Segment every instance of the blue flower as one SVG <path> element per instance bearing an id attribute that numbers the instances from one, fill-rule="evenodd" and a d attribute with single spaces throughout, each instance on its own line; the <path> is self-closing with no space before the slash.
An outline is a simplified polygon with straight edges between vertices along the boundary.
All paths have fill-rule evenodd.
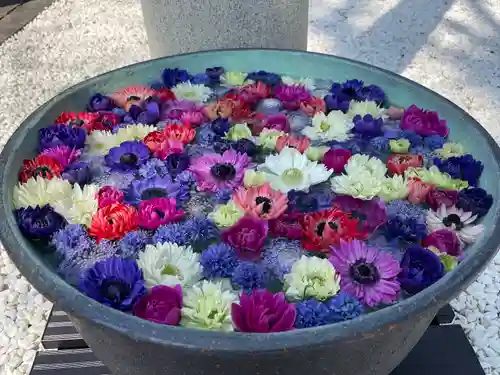
<path id="1" fill-rule="evenodd" d="M 39 130 L 39 150 L 41 151 L 59 146 L 66 146 L 73 148 L 80 149 L 84 147 L 86 138 L 86 133 L 83 128 L 64 125 L 53 125 Z"/>
<path id="2" fill-rule="evenodd" d="M 247 75 L 246 80 L 251 80 L 257 82 L 261 82 L 269 86 L 274 87 L 280 84 L 281 82 L 281 76 L 277 74 L 268 72 L 261 70 L 260 71 L 252 72 Z"/>
<path id="3" fill-rule="evenodd" d="M 170 174 L 174 178 L 179 174 L 188 168 L 190 163 L 190 159 L 188 155 L 184 153 L 174 153 L 167 156 L 165 163 Z"/>
<path id="4" fill-rule="evenodd" d="M 399 238 L 408 241 L 421 241 L 427 234 L 427 228 L 425 222 L 425 217 L 424 210 L 420 207 L 413 205 L 407 201 L 395 200 L 388 203 L 386 207 L 388 219 L 384 227 L 384 234 L 388 240 Z"/>
<path id="5" fill-rule="evenodd" d="M 379 87 L 375 85 L 367 85 L 369 86 L 364 86 L 358 93 L 358 100 L 363 101 L 374 101 L 378 103 L 376 104 L 382 105 L 385 101 L 386 95 L 385 97 L 385 92 Z"/>
<path id="6" fill-rule="evenodd" d="M 79 285 L 79 289 L 84 293 L 95 300 L 113 308 L 123 311 L 130 311 L 136 302 L 143 296 L 147 294 L 142 272 L 135 261 L 131 260 L 122 259 L 118 257 L 113 257 L 98 262 L 92 267 L 86 270 Z"/>
<path id="7" fill-rule="evenodd" d="M 383 118 L 373 118 L 373 116 L 369 114 L 362 117 L 360 115 L 356 115 L 353 119 L 354 127 L 353 131 L 359 134 L 364 137 L 371 138 L 383 135 L 382 127 L 383 125 Z"/>
<path id="8" fill-rule="evenodd" d="M 231 278 L 231 281 L 233 285 L 245 291 L 249 291 L 255 289 L 260 289 L 265 287 L 266 278 L 265 277 L 265 269 L 259 264 L 251 262 L 243 261 L 237 265 Z"/>
<path id="9" fill-rule="evenodd" d="M 232 247 L 224 243 L 218 243 L 210 246 L 200 254 L 200 262 L 203 268 L 203 274 L 206 279 L 225 278 L 231 277 L 238 263 L 235 251 Z"/>
<path id="10" fill-rule="evenodd" d="M 442 277 L 445 273 L 444 267 L 439 258 L 434 252 L 416 245 L 412 245 L 406 250 L 400 263 L 401 271 L 398 277 L 402 289 L 408 293 L 413 295 L 421 291 L 431 285 Z"/>
<path id="11" fill-rule="evenodd" d="M 220 77 L 224 72 L 224 68 L 220 67 L 212 67 L 206 69 L 205 72 L 208 78 L 208 85 L 210 86 L 214 86 L 220 84 Z"/>
<path id="12" fill-rule="evenodd" d="M 33 239 L 46 239 L 57 231 L 61 229 L 65 222 L 64 218 L 54 211 L 48 204 L 42 207 L 39 206 L 22 208 L 15 211 L 16 220 L 20 230 L 26 237 Z"/>
<path id="13" fill-rule="evenodd" d="M 56 232 L 52 239 L 52 242 L 55 247 L 57 255 L 64 259 L 73 259 L 91 251 L 96 245 L 94 241 L 90 238 L 86 229 L 82 225 L 76 224 L 71 224 Z"/>
<path id="14" fill-rule="evenodd" d="M 446 138 L 438 135 L 434 135 L 426 137 L 425 137 L 423 141 L 424 147 L 432 151 L 442 148 L 445 142 L 446 142 Z"/>
<path id="15" fill-rule="evenodd" d="M 186 170 L 178 174 L 175 181 L 180 184 L 185 186 L 188 188 L 196 181 L 192 172 L 188 170 Z"/>
<path id="16" fill-rule="evenodd" d="M 212 130 L 211 126 L 207 125 L 202 125 L 201 128 L 200 126 L 196 135 L 196 143 L 200 145 L 210 146 L 219 139 L 219 136 Z"/>
<path id="17" fill-rule="evenodd" d="M 370 146 L 375 150 L 382 153 L 387 153 L 389 150 L 389 139 L 383 136 L 379 136 L 379 137 L 372 138 L 370 141 Z"/>
<path id="18" fill-rule="evenodd" d="M 163 225 L 158 228 L 153 236 L 153 244 L 162 244 L 168 242 L 175 243 L 182 246 L 189 244 L 190 240 L 191 233 L 188 232 L 189 228 L 188 228 L 182 223 L 172 223 L 174 224 Z"/>
<path id="19" fill-rule="evenodd" d="M 470 186 L 476 186 L 482 173 L 484 166 L 481 161 L 475 160 L 472 155 L 468 154 L 458 157 L 453 157 L 443 160 L 439 158 L 434 158 L 433 162 L 438 167 L 441 172 L 448 173 L 453 178 L 467 181 Z"/>
<path id="20" fill-rule="evenodd" d="M 303 301 L 296 304 L 296 313 L 295 328 L 307 328 L 320 326 L 325 325 L 331 323 L 331 312 L 327 304 L 319 301 L 315 299 L 308 299 L 310 300 Z"/>
<path id="21" fill-rule="evenodd" d="M 231 124 L 230 124 L 228 119 L 220 118 L 216 118 L 210 125 L 212 130 L 216 135 L 220 137 L 224 137 L 230 129 L 231 128 Z"/>
<path id="22" fill-rule="evenodd" d="M 154 177 L 142 180 L 135 180 L 131 182 L 126 193 L 126 201 L 132 204 L 137 204 L 143 200 L 149 200 L 153 198 L 174 198 L 178 200 L 178 202 L 183 202 L 189 198 L 189 191 L 187 187 L 179 183 L 173 182 L 171 176 L 167 176 L 163 177 Z"/>
<path id="23" fill-rule="evenodd" d="M 131 182 L 135 180 L 135 176 L 134 173 L 130 173 L 110 172 L 112 173 L 107 173 L 95 179 L 94 178 L 92 182 L 102 186 L 106 185 L 113 186 L 119 189 L 123 190 L 128 188 Z"/>
<path id="24" fill-rule="evenodd" d="M 256 145 L 251 140 L 247 139 L 239 139 L 238 141 L 231 143 L 231 147 L 236 151 L 239 153 L 246 154 L 250 157 L 252 157 L 256 155 L 258 151 L 258 149 Z"/>
<path id="25" fill-rule="evenodd" d="M 348 80 L 343 83 L 333 83 L 330 89 L 330 93 L 324 97 L 325 104 L 328 111 L 340 110 L 344 112 L 348 111 L 351 100 L 362 100 L 361 94 L 361 90 L 364 85 L 363 81 L 357 80 Z"/>
<path id="26" fill-rule="evenodd" d="M 95 94 L 91 97 L 87 106 L 87 110 L 90 112 L 108 111 L 112 110 L 115 106 L 112 99 L 109 97 L 98 93 L 96 94 Z"/>
<path id="27" fill-rule="evenodd" d="M 232 193 L 233 193 L 232 189 L 221 189 L 217 190 L 214 196 L 215 200 L 217 204 L 226 204 L 232 197 Z"/>
<path id="28" fill-rule="evenodd" d="M 273 275 L 279 279 L 283 279 L 284 275 L 290 272 L 292 266 L 301 256 L 305 254 L 305 250 L 301 246 L 300 241 L 289 240 L 281 238 L 273 238 L 265 246 L 262 255 L 262 261 L 264 265 Z"/>
<path id="29" fill-rule="evenodd" d="M 131 258 L 135 259 L 140 251 L 144 251 L 147 244 L 151 244 L 152 242 L 151 236 L 145 231 L 138 230 L 126 233 L 125 236 L 120 239 L 117 244 L 120 256 L 124 258 Z"/>
<path id="30" fill-rule="evenodd" d="M 203 73 L 199 73 L 191 77 L 190 82 L 193 84 L 207 85 L 207 87 L 210 83 L 210 80 L 207 74 Z"/>
<path id="31" fill-rule="evenodd" d="M 81 161 L 77 162 L 71 164 L 67 166 L 61 176 L 68 181 L 73 184 L 77 183 L 82 186 L 90 183 L 92 178 L 90 164 L 86 162 Z"/>
<path id="32" fill-rule="evenodd" d="M 330 322 L 336 322 L 353 319 L 363 314 L 364 310 L 363 306 L 360 301 L 356 299 L 348 294 L 344 292 L 340 292 L 327 302 L 328 307 L 330 311 Z"/>
<path id="33" fill-rule="evenodd" d="M 150 156 L 149 148 L 142 142 L 138 141 L 127 141 L 120 144 L 120 146 L 111 148 L 105 158 L 106 163 L 111 169 L 122 171 L 129 171 L 138 169 L 142 165 L 146 163 Z"/>
<path id="34" fill-rule="evenodd" d="M 151 124 L 156 124 L 160 118 L 160 105 L 152 99 L 146 102 L 145 109 L 137 105 L 132 105 L 129 109 L 128 113 L 124 115 L 123 122 L 126 123 Z"/>
<path id="35" fill-rule="evenodd" d="M 401 134 L 401 138 L 407 139 L 410 143 L 411 147 L 416 147 L 422 145 L 423 139 L 421 136 L 411 131 L 402 131 Z"/>
<path id="36" fill-rule="evenodd" d="M 156 177 L 156 176 L 160 177 L 164 177 L 168 175 L 168 169 L 164 161 L 156 158 L 150 158 L 145 164 L 141 165 L 138 171 L 139 176 L 145 179 L 150 178 Z"/>
<path id="37" fill-rule="evenodd" d="M 173 69 L 167 68 L 163 70 L 162 75 L 162 81 L 165 87 L 167 88 L 171 88 L 175 86 L 180 83 L 184 82 L 189 81 L 191 77 L 187 71 L 181 69 L 175 68 Z"/>
<path id="38" fill-rule="evenodd" d="M 204 243 L 212 241 L 219 237 L 219 230 L 213 221 L 204 217 L 192 217 L 184 223 L 185 230 L 190 234 L 190 239 L 189 241 L 192 246 L 194 246 L 198 243 L 202 242 Z"/>
<path id="39" fill-rule="evenodd" d="M 493 203 L 493 199 L 492 195 L 488 194 L 484 189 L 471 187 L 460 191 L 458 200 L 456 204 L 457 207 L 467 212 L 472 212 L 473 215 L 483 216 L 487 214 Z"/>
<path id="40" fill-rule="evenodd" d="M 214 142 L 212 147 L 215 153 L 222 154 L 226 151 L 230 149 L 231 149 L 231 142 L 223 139 Z"/>
<path id="41" fill-rule="evenodd" d="M 333 198 L 333 194 L 326 190 L 316 191 L 312 191 L 308 193 L 300 191 L 293 190 L 288 193 L 288 212 L 300 212 L 307 213 L 319 211 L 327 209 L 331 207 Z"/>

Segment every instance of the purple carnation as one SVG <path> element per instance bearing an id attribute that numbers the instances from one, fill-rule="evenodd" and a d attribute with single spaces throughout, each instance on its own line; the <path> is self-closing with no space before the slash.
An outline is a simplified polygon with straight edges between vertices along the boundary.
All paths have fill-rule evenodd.
<path id="1" fill-rule="evenodd" d="M 470 212 L 474 215 L 478 215 L 480 217 L 486 215 L 493 204 L 493 199 L 492 195 L 488 194 L 484 189 L 480 188 L 473 188 L 468 188 L 461 191 L 458 196 L 458 200 L 456 206 L 466 212 Z"/>
<path id="2" fill-rule="evenodd" d="M 86 133 L 83 128 L 64 125 L 58 124 L 60 125 L 53 125 L 39 130 L 39 147 L 40 151 L 50 148 L 53 148 L 59 146 L 67 146 L 70 148 L 80 149 L 84 147 L 86 138 Z"/>
<path id="3" fill-rule="evenodd" d="M 478 183 L 484 167 L 481 161 L 475 160 L 472 155 L 469 154 L 457 157 L 453 157 L 443 160 L 439 158 L 434 158 L 433 162 L 438 167 L 441 172 L 448 173 L 453 178 L 467 181 L 470 186 L 476 186 Z"/>
<path id="4" fill-rule="evenodd" d="M 59 256 L 64 259 L 72 259 L 90 251 L 96 244 L 89 236 L 87 230 L 82 225 L 76 224 L 70 224 L 56 232 L 52 239 L 52 242 Z"/>
<path id="5" fill-rule="evenodd" d="M 360 231 L 363 232 L 373 233 L 379 227 L 385 223 L 388 219 L 385 205 L 382 199 L 363 200 L 357 199 L 350 196 L 337 196 L 334 201 L 333 204 L 345 212 L 350 212 L 352 217 L 359 220 Z"/>
<path id="6" fill-rule="evenodd" d="M 448 136 L 449 130 L 445 120 L 440 120 L 437 112 L 427 111 L 420 108 L 415 105 L 413 105 L 406 109 L 401 120 L 401 129 L 412 131 L 422 136 L 427 136 L 438 135 L 444 137 Z"/>
<path id="7" fill-rule="evenodd" d="M 131 258 L 135 259 L 140 252 L 144 251 L 146 245 L 153 243 L 151 237 L 146 231 L 139 230 L 126 233 L 117 243 L 119 254 L 124 258 Z"/>
<path id="8" fill-rule="evenodd" d="M 142 165 L 146 163 L 150 156 L 149 148 L 142 142 L 138 141 L 127 141 L 120 144 L 120 146 L 111 148 L 107 155 L 105 157 L 106 164 L 113 169 L 118 170 L 129 171 L 138 169 Z"/>
<path id="9" fill-rule="evenodd" d="M 16 220 L 20 230 L 25 236 L 31 239 L 46 239 L 59 230 L 63 226 L 65 222 L 64 218 L 54 211 L 48 204 L 42 207 L 39 206 L 22 208 L 15 211 Z"/>
<path id="10" fill-rule="evenodd" d="M 447 208 L 455 205 L 458 199 L 459 195 L 458 191 L 454 190 L 449 190 L 441 189 L 435 188 L 437 189 L 431 189 L 428 193 L 426 197 L 426 203 L 436 212 L 443 204 Z"/>
<path id="11" fill-rule="evenodd" d="M 442 253 L 446 253 L 453 256 L 458 256 L 462 254 L 461 244 L 459 239 L 455 232 L 445 229 L 441 229 L 431 233 L 423 239 L 422 244 L 425 248 L 432 247 L 438 249 Z"/>
<path id="12" fill-rule="evenodd" d="M 200 263 L 203 268 L 203 274 L 206 279 L 225 278 L 231 277 L 238 263 L 235 251 L 231 246 L 223 243 L 217 243 L 210 246 L 200 254 Z"/>
<path id="13" fill-rule="evenodd" d="M 268 233 L 268 222 L 251 217 L 244 216 L 240 219 L 231 227 L 222 232 L 222 240 L 235 248 L 238 254 L 241 259 L 253 260 L 259 258 Z"/>
<path id="14" fill-rule="evenodd" d="M 359 134 L 364 137 L 371 138 L 383 135 L 382 127 L 383 125 L 383 118 L 374 118 L 372 115 L 368 114 L 362 117 L 360 115 L 356 115 L 353 119 L 354 127 L 353 131 Z"/>
<path id="15" fill-rule="evenodd" d="M 401 271 L 398 277 L 402 289 L 408 293 L 413 295 L 421 291 L 434 283 L 442 277 L 445 272 L 444 267 L 439 258 L 436 254 L 429 250 L 416 245 L 412 245 L 406 250 L 401 261 Z"/>
<path id="16" fill-rule="evenodd" d="M 157 285 L 152 288 L 149 294 L 145 295 L 137 301 L 137 302 L 133 307 L 133 314 L 138 317 L 155 323 L 175 326 L 178 325 L 181 319 L 181 311 L 183 304 L 182 288 L 179 284 L 173 287 L 162 285 Z"/>

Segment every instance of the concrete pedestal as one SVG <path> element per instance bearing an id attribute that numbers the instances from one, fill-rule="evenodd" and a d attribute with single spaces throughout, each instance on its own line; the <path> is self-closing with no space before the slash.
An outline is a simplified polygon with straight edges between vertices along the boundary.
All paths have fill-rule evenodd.
<path id="1" fill-rule="evenodd" d="M 147 34 L 152 58 L 202 50 L 233 48 L 270 48 L 306 50 L 307 45 L 308 12 L 309 0 L 141 0 Z"/>

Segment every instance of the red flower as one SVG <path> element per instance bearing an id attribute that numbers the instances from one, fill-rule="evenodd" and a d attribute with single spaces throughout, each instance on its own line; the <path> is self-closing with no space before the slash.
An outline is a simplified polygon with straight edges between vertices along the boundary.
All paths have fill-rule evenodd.
<path id="1" fill-rule="evenodd" d="M 176 97 L 174 93 L 168 88 L 162 88 L 160 89 L 155 91 L 154 96 L 158 97 L 162 103 L 164 102 L 176 100 Z"/>
<path id="2" fill-rule="evenodd" d="M 23 168 L 19 175 L 19 182 L 25 183 L 29 178 L 34 177 L 42 177 L 47 179 L 51 179 L 55 177 L 60 177 L 64 169 L 62 165 L 54 159 L 48 156 L 44 155 L 38 155 L 35 159 L 31 160 L 24 160 L 23 164 Z"/>
<path id="3" fill-rule="evenodd" d="M 166 139 L 176 140 L 182 142 L 183 144 L 187 144 L 191 142 L 194 138 L 197 132 L 188 124 L 182 125 L 174 123 L 166 126 L 163 132 Z"/>
<path id="4" fill-rule="evenodd" d="M 308 137 L 304 136 L 294 135 L 285 135 L 279 137 L 276 143 L 276 151 L 280 152 L 286 147 L 294 148 L 303 153 L 308 149 L 311 143 Z"/>
<path id="5" fill-rule="evenodd" d="M 365 240 L 369 233 L 362 231 L 358 231 L 358 219 L 353 219 L 349 213 L 344 212 L 337 208 L 334 208 L 305 215 L 301 222 L 303 234 L 302 239 L 302 245 L 306 250 L 314 252 L 330 252 L 330 246 L 333 245 L 339 246 L 341 240 L 348 242 L 354 239 Z"/>
<path id="6" fill-rule="evenodd" d="M 157 152 L 160 148 L 162 143 L 166 140 L 166 136 L 164 132 L 160 131 L 153 131 L 148 134 L 143 140 L 144 143 L 150 150 L 153 153 Z"/>
<path id="7" fill-rule="evenodd" d="M 302 237 L 302 227 L 300 222 L 300 218 L 302 218 L 303 214 L 284 214 L 280 218 L 273 220 L 269 220 L 269 230 L 270 234 L 274 237 L 284 237 L 290 240 L 300 240 Z"/>
<path id="8" fill-rule="evenodd" d="M 420 181 L 412 181 L 409 183 L 410 193 L 409 191 L 408 201 L 415 205 L 419 204 L 423 204 L 425 202 L 429 192 L 434 189 L 434 185 L 432 184 Z"/>
<path id="9" fill-rule="evenodd" d="M 96 130 L 111 130 L 116 125 L 120 123 L 121 117 L 111 112 L 82 112 L 78 113 L 70 112 L 63 112 L 55 121 L 56 124 L 62 124 L 76 126 L 84 128 L 89 133 Z"/>
<path id="10" fill-rule="evenodd" d="M 387 162 L 387 166 L 389 173 L 394 174 L 404 174 L 405 170 L 411 167 L 417 168 L 423 166 L 423 159 L 422 155 L 400 154 L 393 154 L 389 156 Z"/>
<path id="11" fill-rule="evenodd" d="M 96 214 L 93 216 L 89 232 L 91 236 L 96 237 L 98 244 L 102 239 L 117 240 L 123 237 L 125 234 L 138 228 L 138 212 L 134 207 L 121 203 L 117 203 L 108 205 L 98 210 Z"/>
<path id="12" fill-rule="evenodd" d="M 338 148 L 339 149 L 331 149 L 324 154 L 323 161 L 324 165 L 329 169 L 331 169 L 338 174 L 343 172 L 346 165 L 348 161 L 352 154 L 350 150 Z"/>
<path id="13" fill-rule="evenodd" d="M 109 205 L 117 203 L 122 203 L 124 199 L 124 193 L 116 187 L 110 186 L 102 186 L 97 193 L 98 207 L 102 208 Z"/>
<path id="14" fill-rule="evenodd" d="M 310 117 L 314 116 L 314 114 L 321 112 L 326 112 L 326 106 L 324 100 L 320 98 L 316 97 L 312 97 L 310 100 L 301 102 L 300 105 L 300 109 L 304 112 Z"/>
<path id="15" fill-rule="evenodd" d="M 270 97 L 271 93 L 271 89 L 268 86 L 261 82 L 257 82 L 257 83 L 244 86 L 239 89 L 239 94 L 241 99 L 248 105 L 255 105 L 263 99 Z"/>

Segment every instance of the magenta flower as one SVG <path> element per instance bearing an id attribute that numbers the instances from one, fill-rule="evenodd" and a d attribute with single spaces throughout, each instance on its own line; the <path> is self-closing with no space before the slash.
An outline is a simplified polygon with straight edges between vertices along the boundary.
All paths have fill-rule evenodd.
<path id="1" fill-rule="evenodd" d="M 335 170 L 333 171 L 338 174 L 343 172 L 344 168 L 352 154 L 351 151 L 340 148 L 335 149 L 331 149 L 325 153 L 323 160 L 324 165 L 329 169 Z"/>
<path id="2" fill-rule="evenodd" d="M 412 131 L 421 136 L 429 136 L 436 135 L 444 137 L 448 135 L 449 131 L 445 120 L 440 120 L 437 112 L 423 110 L 415 105 L 413 105 L 406 109 L 401 120 L 400 128 L 404 130 Z"/>
<path id="3" fill-rule="evenodd" d="M 138 216 L 139 214 L 138 222 L 142 228 L 150 230 L 156 230 L 159 226 L 181 220 L 184 213 L 182 210 L 178 210 L 176 206 L 176 198 L 153 198 L 149 200 L 144 200 L 139 203 L 138 210 Z"/>
<path id="4" fill-rule="evenodd" d="M 426 199 L 426 203 L 435 211 L 437 211 L 439 207 L 443 205 L 447 208 L 454 206 L 458 202 L 459 192 L 455 190 L 431 189 L 427 194 Z"/>
<path id="5" fill-rule="evenodd" d="M 133 314 L 138 317 L 147 320 L 160 324 L 173 325 L 173 326 L 178 325 L 181 319 L 182 299 L 182 289 L 180 285 L 173 287 L 158 285 L 152 288 L 149 294 L 142 297 L 133 307 Z"/>
<path id="6" fill-rule="evenodd" d="M 365 200 L 357 199 L 347 195 L 343 196 L 338 196 L 333 200 L 333 205 L 345 212 L 350 212 L 353 217 L 359 220 L 358 225 L 361 232 L 373 233 L 382 225 L 386 223 L 388 218 L 385 205 L 383 200 L 377 198 L 370 200 Z"/>
<path id="7" fill-rule="evenodd" d="M 183 115 L 189 113 L 193 116 L 192 112 L 198 112 L 205 116 L 203 107 L 196 104 L 196 103 L 184 100 L 176 100 L 171 102 L 170 102 L 162 112 L 161 116 L 161 120 L 165 120 L 169 119 L 176 120 L 181 120 Z"/>
<path id="8" fill-rule="evenodd" d="M 298 110 L 300 107 L 301 102 L 311 101 L 312 96 L 308 90 L 302 85 L 281 85 L 276 88 L 274 93 L 276 98 L 282 102 L 283 108 L 291 111 Z"/>
<path id="9" fill-rule="evenodd" d="M 299 218 L 303 215 L 297 215 L 284 214 L 280 218 L 273 220 L 269 220 L 269 228 L 270 234 L 274 237 L 282 237 L 286 238 L 290 240 L 298 240 L 302 238 L 302 227 L 300 223 Z"/>
<path id="10" fill-rule="evenodd" d="M 207 119 L 203 111 L 196 109 L 198 110 L 191 111 L 187 111 L 181 114 L 180 119 L 182 122 L 186 122 L 194 126 L 198 126 L 204 123 Z"/>
<path id="11" fill-rule="evenodd" d="M 289 121 L 286 115 L 282 113 L 278 113 L 276 114 L 272 114 L 266 117 L 259 117 L 260 121 L 259 121 L 254 125 L 253 130 L 254 134 L 258 134 L 265 128 L 273 130 L 282 131 L 288 134 L 291 130 Z"/>
<path id="12" fill-rule="evenodd" d="M 223 154 L 207 154 L 193 160 L 192 164 L 190 165 L 189 170 L 193 173 L 199 190 L 204 191 L 216 192 L 220 190 L 230 189 L 232 190 L 242 185 L 245 168 L 249 166 L 250 161 L 247 155 L 238 153 L 234 149 L 226 150 Z"/>
<path id="13" fill-rule="evenodd" d="M 63 145 L 62 146 L 58 146 L 51 148 L 46 149 L 42 152 L 41 152 L 40 156 L 46 156 L 50 157 L 59 163 L 62 167 L 66 167 L 75 161 L 80 156 L 81 150 Z"/>
<path id="14" fill-rule="evenodd" d="M 101 208 L 116 203 L 122 203 L 124 200 L 124 193 L 116 187 L 112 186 L 102 186 L 97 193 L 98 207 Z"/>
<path id="15" fill-rule="evenodd" d="M 296 317 L 296 310 L 294 305 L 287 303 L 283 292 L 274 294 L 266 290 L 254 290 L 249 294 L 243 293 L 240 297 L 239 304 L 233 303 L 231 309 L 231 314 L 234 326 L 241 332 L 252 332 L 261 333 L 280 332 L 292 330 Z"/>
<path id="16" fill-rule="evenodd" d="M 260 257 L 268 232 L 268 222 L 263 220 L 247 216 L 244 216 L 237 221 L 233 226 L 222 232 L 221 236 L 222 240 L 235 248 L 240 258 L 246 260 L 254 260 Z"/>
<path id="17" fill-rule="evenodd" d="M 367 246 L 364 242 L 357 240 L 347 242 L 341 241 L 340 247 L 332 247 L 332 252 L 329 260 L 341 277 L 340 284 L 342 290 L 347 293 L 354 296 L 368 306 L 373 307 L 379 304 L 390 304 L 397 300 L 400 290 L 400 285 L 396 279 L 401 269 L 399 263 L 390 253 L 378 250 L 377 248 Z"/>
<path id="18" fill-rule="evenodd" d="M 458 237 L 455 232 L 445 229 L 441 229 L 431 233 L 423 239 L 422 244 L 425 248 L 433 247 L 437 249 L 442 253 L 446 253 L 452 256 L 460 256 L 462 252 L 460 241 Z"/>

